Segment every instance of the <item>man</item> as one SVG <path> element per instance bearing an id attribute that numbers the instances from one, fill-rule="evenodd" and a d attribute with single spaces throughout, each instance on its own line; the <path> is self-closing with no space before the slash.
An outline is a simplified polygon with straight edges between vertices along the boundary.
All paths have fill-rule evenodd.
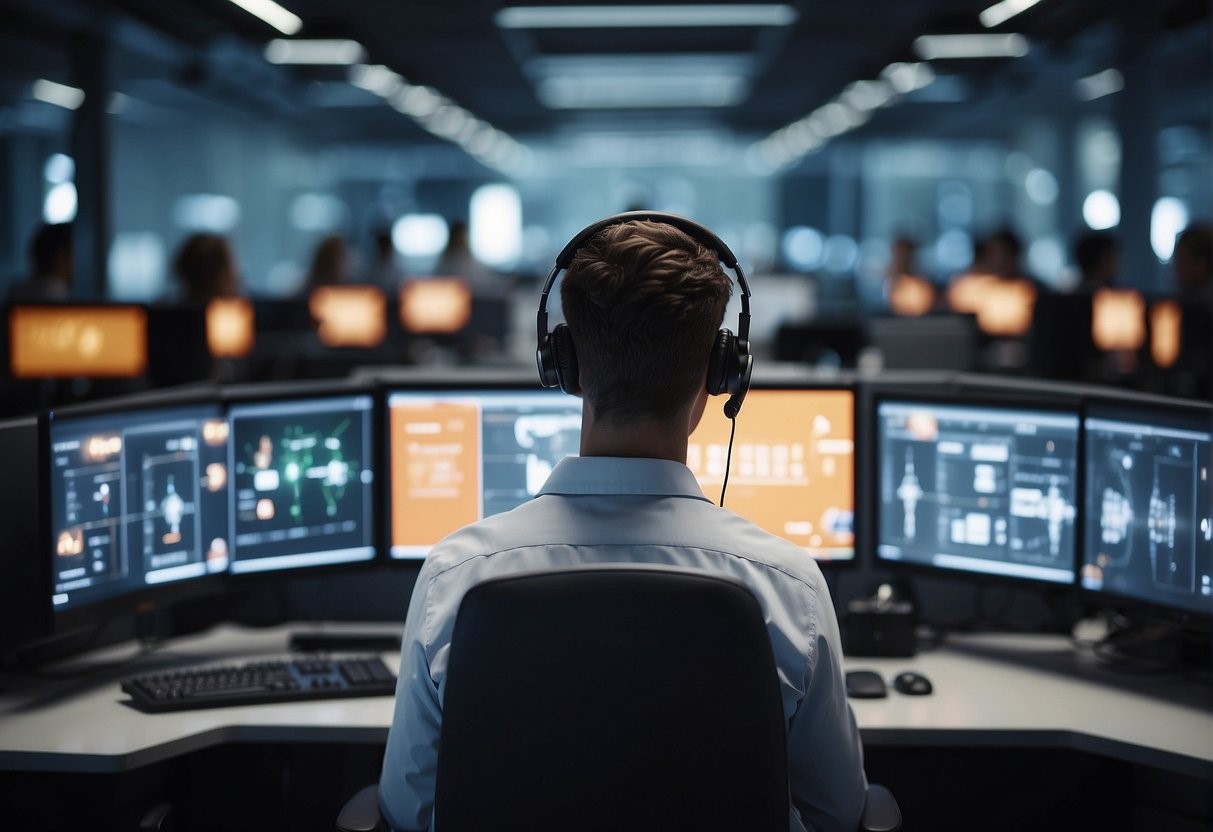
<path id="1" fill-rule="evenodd" d="M 577 358 L 577 384 L 584 399 L 581 456 L 560 462 L 537 498 L 512 511 L 482 520 L 448 537 L 433 550 L 419 573 L 406 620 L 395 716 L 389 736 L 380 785 L 380 804 L 389 823 L 399 829 L 427 829 L 432 823 L 437 748 L 442 716 L 441 690 L 457 606 L 469 587 L 490 577 L 517 571 L 606 562 L 654 563 L 707 569 L 738 577 L 751 588 L 764 610 L 780 676 L 784 710 L 787 717 L 792 829 L 847 830 L 856 829 L 867 792 L 859 736 L 845 695 L 838 624 L 818 566 L 799 548 L 710 503 L 685 464 L 688 439 L 707 406 L 707 368 L 731 289 L 717 254 L 668 224 L 632 220 L 609 226 L 587 241 L 571 260 L 561 287 L 562 304 Z"/>

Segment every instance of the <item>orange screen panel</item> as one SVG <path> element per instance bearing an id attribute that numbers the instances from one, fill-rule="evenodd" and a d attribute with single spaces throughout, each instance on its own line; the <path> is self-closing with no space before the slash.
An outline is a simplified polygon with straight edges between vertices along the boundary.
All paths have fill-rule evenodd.
<path id="1" fill-rule="evenodd" d="M 318 326 L 318 336 L 324 345 L 330 347 L 373 347 L 382 343 L 386 336 L 386 300 L 381 290 L 368 286 L 324 286 L 314 290 L 309 299 L 309 309 Z"/>
<path id="2" fill-rule="evenodd" d="M 1141 348 L 1145 341 L 1145 303 L 1141 293 L 1130 289 L 1099 289 L 1092 297 L 1092 339 L 1097 348 L 1104 351 L 1128 350 L 1133 351 Z"/>
<path id="3" fill-rule="evenodd" d="M 147 322 L 145 309 L 135 306 L 15 306 L 9 313 L 11 373 L 17 378 L 109 377 L 137 377 L 145 372 L 147 361 Z"/>
<path id="4" fill-rule="evenodd" d="M 422 554 L 449 533 L 477 520 L 481 516 L 480 447 L 480 409 L 472 402 L 432 402 L 412 405 L 395 403 L 390 409 L 391 453 L 390 472 L 393 501 L 391 543 L 393 550 L 413 551 Z"/>
<path id="5" fill-rule="evenodd" d="M 255 341 L 254 311 L 251 302 L 243 298 L 217 298 L 209 302 L 206 308 L 206 331 L 208 348 L 211 355 L 216 358 L 242 358 L 252 351 Z"/>
<path id="6" fill-rule="evenodd" d="M 1181 340 L 1182 312 L 1180 305 L 1174 301 L 1160 301 L 1150 309 L 1151 335 L 1151 356 L 1158 367 L 1167 368 L 1173 365 L 1179 357 Z"/>
<path id="7" fill-rule="evenodd" d="M 471 292 L 467 282 L 461 278 L 430 278 L 408 282 L 399 292 L 401 324 L 406 331 L 417 334 L 443 334 L 456 333 L 466 327 L 471 318 L 472 304 Z"/>
<path id="8" fill-rule="evenodd" d="M 854 407 L 853 394 L 846 390 L 787 390 L 751 389 L 739 414 L 725 506 L 763 528 L 798 545 L 817 559 L 846 559 L 854 556 Z M 718 497 L 723 478 L 729 435 L 729 423 L 713 399 L 688 444 L 688 463 L 709 499 Z"/>

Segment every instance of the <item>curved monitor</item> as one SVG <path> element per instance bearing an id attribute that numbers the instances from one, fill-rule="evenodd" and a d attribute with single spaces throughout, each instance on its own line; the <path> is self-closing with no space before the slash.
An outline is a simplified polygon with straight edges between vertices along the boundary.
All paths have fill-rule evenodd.
<path id="1" fill-rule="evenodd" d="M 132 610 L 139 601 L 183 593 L 205 579 L 228 569 L 229 551 L 226 492 L 228 424 L 218 403 L 147 408 L 80 416 L 52 414 L 49 423 L 50 546 L 52 603 L 58 623 L 69 621 L 74 610 L 110 605 Z"/>
<path id="2" fill-rule="evenodd" d="M 1192 614 L 1213 618 L 1213 492 L 1209 480 L 1213 456 L 1213 411 L 1206 407 L 1150 406 L 1099 402 L 1090 404 L 1084 418 L 1086 471 L 1085 542 L 1080 585 L 1112 601 L 1128 601 L 1183 618 Z"/>
<path id="3" fill-rule="evenodd" d="M 233 403 L 228 412 L 231 428 L 229 448 L 231 573 L 238 574 L 330 565 L 374 560 L 376 549 L 373 431 L 374 398 L 369 393 L 340 396 L 311 396 Z"/>
<path id="4" fill-rule="evenodd" d="M 999 577 L 1066 585 L 1074 583 L 1077 533 L 1079 414 L 1053 409 L 996 404 L 884 399 L 877 401 L 876 421 L 878 465 L 877 558 L 886 564 L 902 564 L 976 576 Z"/>

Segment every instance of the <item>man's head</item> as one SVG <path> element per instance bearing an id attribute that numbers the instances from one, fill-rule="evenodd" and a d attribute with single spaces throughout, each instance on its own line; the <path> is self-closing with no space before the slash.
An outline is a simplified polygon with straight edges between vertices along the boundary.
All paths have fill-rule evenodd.
<path id="1" fill-rule="evenodd" d="M 732 288 L 716 253 L 670 225 L 645 221 L 634 221 L 610 226 L 591 238 L 573 257 L 561 283 L 562 304 L 577 356 L 579 382 L 589 408 L 600 423 L 624 424 L 635 421 L 665 421 L 683 414 L 705 387 L 708 363 Z"/>

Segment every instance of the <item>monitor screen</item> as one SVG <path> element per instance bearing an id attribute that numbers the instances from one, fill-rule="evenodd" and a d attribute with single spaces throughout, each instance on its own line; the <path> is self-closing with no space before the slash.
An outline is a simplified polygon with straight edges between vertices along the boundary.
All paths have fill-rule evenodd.
<path id="1" fill-rule="evenodd" d="M 844 389 L 750 389 L 738 418 L 725 506 L 763 528 L 800 546 L 810 555 L 823 561 L 854 558 L 854 393 Z M 731 425 L 713 399 L 689 441 L 687 462 L 708 498 L 718 498 L 723 480 Z"/>
<path id="2" fill-rule="evenodd" d="M 405 331 L 416 334 L 446 334 L 457 333 L 466 327 L 471 320 L 473 303 L 470 286 L 466 280 L 456 277 L 432 277 L 408 282 L 399 290 L 399 307 L 400 321 Z"/>
<path id="3" fill-rule="evenodd" d="M 229 556 L 226 509 L 228 425 L 218 404 L 128 411 L 104 415 L 52 418 L 49 426 L 50 456 L 52 599 L 55 611 L 137 593 L 155 586 L 195 580 L 227 569 Z"/>
<path id="4" fill-rule="evenodd" d="M 368 348 L 377 346 L 385 340 L 387 333 L 387 307 L 385 294 L 377 287 L 353 285 L 331 286 L 314 288 L 309 297 L 309 309 L 317 325 L 317 336 L 324 346 L 337 348 L 350 347 Z"/>
<path id="5" fill-rule="evenodd" d="M 370 560 L 375 556 L 372 441 L 373 399 L 368 395 L 304 398 L 232 405 L 229 412 L 231 431 L 229 463 L 232 474 L 230 512 L 233 573 L 286 569 Z"/>
<path id="6" fill-rule="evenodd" d="M 1068 584 L 1075 578 L 1077 477 L 1079 436 L 1079 415 L 1055 410 L 976 405 L 882 400 L 877 405 L 878 496 L 876 555 L 883 560 L 972 573 Z"/>
<path id="7" fill-rule="evenodd" d="M 423 558 L 436 543 L 450 533 L 476 520 L 512 509 L 536 495 L 559 460 L 579 452 L 582 408 L 580 400 L 554 390 L 498 390 L 402 391 L 389 394 L 390 524 L 390 551 L 393 558 Z"/>
<path id="8" fill-rule="evenodd" d="M 46 306 L 14 306 L 9 312 L 10 346 L 10 370 L 14 378 L 96 377 L 139 377 L 147 368 L 147 313 L 142 307 L 122 305 L 104 306 Z"/>
<path id="9" fill-rule="evenodd" d="M 1213 454 L 1213 413 L 1203 409 L 1184 410 L 1092 403 L 1085 418 L 1086 500 L 1085 541 L 1081 580 L 1084 588 L 1182 611 L 1213 615 L 1213 492 L 1208 481 Z"/>

